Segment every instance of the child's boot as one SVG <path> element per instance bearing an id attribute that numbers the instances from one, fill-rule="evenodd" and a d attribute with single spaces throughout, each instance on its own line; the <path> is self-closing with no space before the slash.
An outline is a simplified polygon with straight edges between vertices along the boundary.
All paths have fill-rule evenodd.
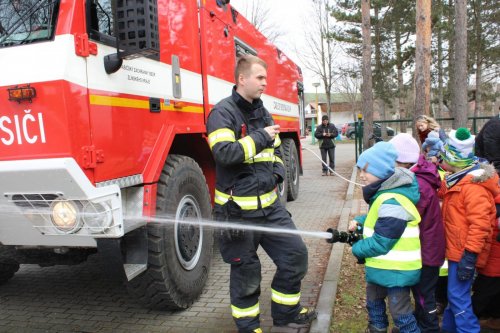
<path id="1" fill-rule="evenodd" d="M 387 328 L 378 328 L 371 324 L 366 328 L 365 333 L 387 333 Z"/>

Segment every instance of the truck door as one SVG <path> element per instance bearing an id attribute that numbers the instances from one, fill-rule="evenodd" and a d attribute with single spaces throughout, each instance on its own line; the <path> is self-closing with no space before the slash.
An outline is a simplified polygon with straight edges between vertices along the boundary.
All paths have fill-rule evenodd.
<path id="1" fill-rule="evenodd" d="M 140 57 L 130 60 L 124 60 L 120 68 L 115 73 L 107 74 L 104 65 L 104 57 L 115 54 L 117 50 L 114 29 L 112 0 L 89 0 L 86 6 L 88 34 L 91 42 L 97 44 L 97 54 L 88 58 L 87 66 L 91 130 L 96 159 L 95 168 L 95 179 L 96 183 L 112 179 L 131 179 L 126 181 L 129 186 L 131 181 L 138 183 L 142 181 L 141 176 L 162 125 L 161 117 L 162 97 L 166 97 L 168 92 L 172 91 L 171 80 L 162 80 L 171 77 L 171 71 L 169 67 L 160 63 L 158 57 Z"/>

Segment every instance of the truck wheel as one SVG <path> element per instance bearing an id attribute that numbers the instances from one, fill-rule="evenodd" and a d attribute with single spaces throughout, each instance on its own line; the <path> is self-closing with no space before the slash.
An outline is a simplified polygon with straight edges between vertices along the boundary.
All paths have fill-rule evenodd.
<path id="1" fill-rule="evenodd" d="M 173 222 L 182 220 L 197 221 L 211 218 L 211 201 L 205 178 L 198 164 L 191 158 L 179 155 L 170 155 L 162 171 L 158 185 L 156 214 L 158 218 L 165 217 L 167 222 L 161 224 L 157 223 L 148 225 L 148 246 L 149 250 L 148 267 L 145 272 L 128 283 L 129 290 L 150 308 L 163 310 L 167 309 L 174 310 L 185 309 L 192 305 L 199 297 L 207 280 L 213 249 L 213 231 L 206 228 L 190 224 Z"/>
<path id="2" fill-rule="evenodd" d="M 287 185 L 288 181 L 287 179 L 283 179 L 285 180 L 280 184 L 277 185 L 278 191 L 279 199 L 283 207 L 286 207 L 287 201 L 287 192 L 288 188 Z"/>
<path id="3" fill-rule="evenodd" d="M 13 277 L 15 273 L 19 270 L 20 265 L 16 262 L 7 263 L 5 262 L 1 262 L 0 265 L 0 285 L 5 283 Z"/>
<path id="4" fill-rule="evenodd" d="M 286 183 L 287 187 L 287 197 L 288 201 L 293 201 L 297 199 L 299 194 L 299 159 L 295 143 L 293 139 L 288 138 L 283 140 L 282 144 L 283 148 L 283 152 L 284 162 L 286 170 L 287 179 Z"/>

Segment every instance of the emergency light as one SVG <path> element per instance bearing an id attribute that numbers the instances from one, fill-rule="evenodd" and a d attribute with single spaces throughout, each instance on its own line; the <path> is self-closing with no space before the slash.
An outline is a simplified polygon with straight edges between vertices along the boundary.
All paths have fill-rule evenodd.
<path id="1" fill-rule="evenodd" d="M 19 87 L 20 86 L 16 86 L 12 88 L 8 88 L 7 90 L 8 90 L 9 101 L 15 101 L 19 103 L 21 103 L 21 101 L 28 101 L 31 103 L 33 98 L 36 97 L 36 91 L 34 87 L 30 87 L 29 83 L 28 85 Z"/>

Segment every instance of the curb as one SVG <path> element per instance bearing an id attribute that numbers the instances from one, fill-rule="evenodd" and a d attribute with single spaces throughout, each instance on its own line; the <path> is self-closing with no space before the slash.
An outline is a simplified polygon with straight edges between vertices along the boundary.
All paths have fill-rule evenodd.
<path id="1" fill-rule="evenodd" d="M 335 304 L 338 280 L 342 261 L 345 244 L 343 243 L 337 243 L 332 246 L 332 249 L 322 285 L 320 291 L 316 308 L 318 315 L 317 319 L 312 324 L 309 331 L 311 333 L 322 333 L 329 332 L 333 315 L 333 309 Z M 351 210 L 354 187 L 354 183 L 349 183 L 349 186 L 346 192 L 346 196 L 342 208 L 339 222 L 337 228 L 343 231 L 347 230 Z M 351 177 L 351 181 L 355 181 L 357 176 L 357 167 L 354 165 Z"/>

